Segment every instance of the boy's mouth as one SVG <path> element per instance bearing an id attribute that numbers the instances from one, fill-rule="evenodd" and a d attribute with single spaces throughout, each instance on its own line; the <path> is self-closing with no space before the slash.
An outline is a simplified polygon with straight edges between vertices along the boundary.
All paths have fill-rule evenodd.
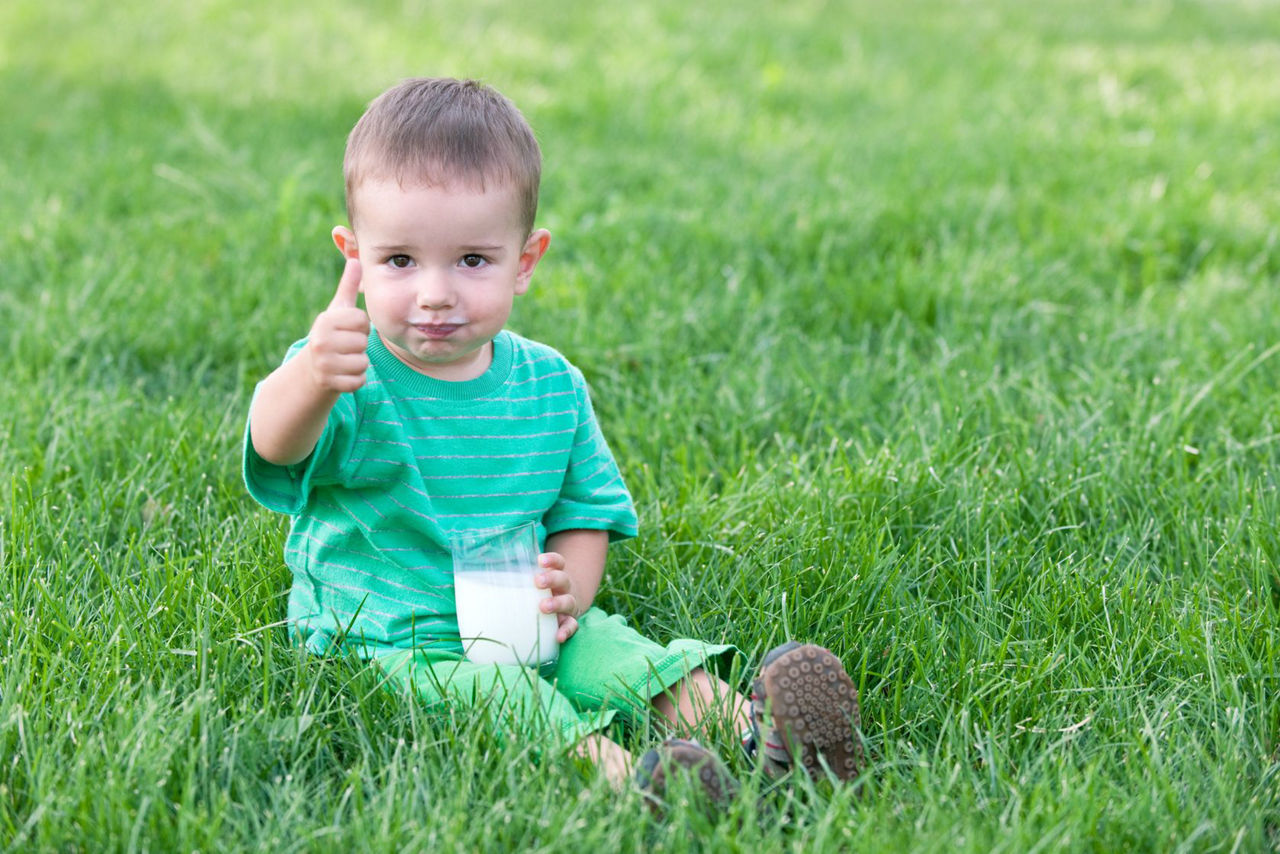
<path id="1" fill-rule="evenodd" d="M 421 323 L 413 324 L 414 328 L 417 330 L 425 337 L 433 339 L 440 339 L 447 338 L 461 328 L 463 324 L 454 322 L 456 323 Z"/>

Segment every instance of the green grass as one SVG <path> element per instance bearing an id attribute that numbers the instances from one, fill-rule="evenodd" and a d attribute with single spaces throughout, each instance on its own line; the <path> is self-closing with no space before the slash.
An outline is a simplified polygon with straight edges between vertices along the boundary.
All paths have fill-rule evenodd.
<path id="1" fill-rule="evenodd" d="M 1280 411 L 1277 392 L 1280 261 L 1280 11 L 1272 2 L 932 2 L 392 4 L 12 2 L 0 6 L 0 215 L 0 358 L 0 662 L 0 847 L 15 850 L 920 850 L 1263 850 L 1280 848 Z M 582 769 L 491 740 L 479 716 L 433 717 L 384 693 L 358 666 L 297 655 L 281 623 L 288 578 L 280 558 L 285 522 L 251 503 L 238 479 L 239 444 L 250 390 L 327 302 L 340 268 L 327 231 L 342 220 L 340 161 L 345 134 L 371 96 L 405 75 L 479 75 L 514 98 L 535 125 L 547 159 L 541 220 L 556 237 L 512 326 L 557 346 L 582 366 L 642 517 L 642 536 L 614 550 L 601 601 L 653 635 L 730 639 L 753 657 L 789 636 L 833 648 L 857 676 L 872 763 L 861 791 L 799 785 L 773 790 L 742 768 L 748 798 L 716 824 L 681 806 L 662 823 Z M 622 733 L 638 749 L 656 733 Z"/>

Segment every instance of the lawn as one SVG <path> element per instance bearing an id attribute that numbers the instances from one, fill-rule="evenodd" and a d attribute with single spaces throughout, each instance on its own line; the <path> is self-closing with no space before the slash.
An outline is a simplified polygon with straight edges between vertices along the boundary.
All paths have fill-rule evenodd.
<path id="1" fill-rule="evenodd" d="M 1280 88 L 1280 7 L 1271 2 L 987 2 L 594 3 L 50 2 L 11 0 L 0 6 L 0 330 L 0 800 L 3 850 L 1117 851 L 1280 850 Z M 479 714 L 432 715 L 389 694 L 358 664 L 297 653 L 282 622 L 289 579 L 281 557 L 287 521 L 255 506 L 240 482 L 240 445 L 250 392 L 329 300 L 342 265 L 327 233 L 344 219 L 340 165 L 345 135 L 370 98 L 402 77 L 425 74 L 479 76 L 514 98 L 537 130 L 546 157 L 540 218 L 554 242 L 510 325 L 557 347 L 582 368 L 641 517 L 641 536 L 614 548 L 600 602 L 656 637 L 695 636 L 738 644 L 747 665 L 788 637 L 819 642 L 840 655 L 858 682 L 871 764 L 857 786 L 764 781 L 711 732 L 743 781 L 744 795 L 721 816 L 678 803 L 659 821 L 588 769 L 491 736 Z M 639 751 L 662 734 L 639 726 L 616 734 Z"/>

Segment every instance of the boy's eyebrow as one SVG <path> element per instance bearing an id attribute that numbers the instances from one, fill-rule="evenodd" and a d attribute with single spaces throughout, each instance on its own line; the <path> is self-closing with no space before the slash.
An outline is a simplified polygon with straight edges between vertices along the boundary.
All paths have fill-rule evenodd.
<path id="1" fill-rule="evenodd" d="M 371 247 L 376 254 L 407 254 L 414 251 L 415 247 L 403 244 L 382 244 Z M 464 244 L 456 247 L 459 251 L 468 252 L 479 252 L 494 253 L 504 249 L 505 245 L 500 243 L 492 244 Z"/>

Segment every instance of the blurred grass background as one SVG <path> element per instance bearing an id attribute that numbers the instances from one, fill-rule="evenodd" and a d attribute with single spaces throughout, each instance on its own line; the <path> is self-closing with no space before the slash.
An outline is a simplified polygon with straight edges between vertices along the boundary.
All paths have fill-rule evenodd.
<path id="1" fill-rule="evenodd" d="M 1259 850 L 1280 846 L 1276 332 L 1280 221 L 1280 10 L 1271 2 L 969 2 L 597 5 L 573 3 L 13 3 L 0 7 L 0 215 L 0 341 L 9 377 L 0 389 L 0 464 L 8 494 L 0 520 L 0 842 L 13 850 L 556 848 L 569 844 L 630 850 L 1066 849 Z M 769 787 L 741 766 L 749 797 L 718 822 L 681 806 L 662 824 L 591 776 L 486 738 L 483 720 L 433 718 L 383 695 L 358 667 L 297 657 L 284 636 L 283 522 L 252 505 L 238 479 L 239 444 L 249 393 L 330 296 L 340 265 L 327 231 L 343 219 L 340 161 L 346 133 L 369 99 L 397 80 L 422 73 L 480 77 L 512 97 L 536 127 L 546 159 L 540 217 L 554 243 L 511 325 L 562 350 L 583 368 L 642 515 L 642 536 L 614 551 L 602 601 L 654 635 L 733 639 L 751 658 L 788 636 L 827 644 L 856 672 L 874 762 L 861 788 Z M 654 732 L 621 733 L 640 749 Z"/>

